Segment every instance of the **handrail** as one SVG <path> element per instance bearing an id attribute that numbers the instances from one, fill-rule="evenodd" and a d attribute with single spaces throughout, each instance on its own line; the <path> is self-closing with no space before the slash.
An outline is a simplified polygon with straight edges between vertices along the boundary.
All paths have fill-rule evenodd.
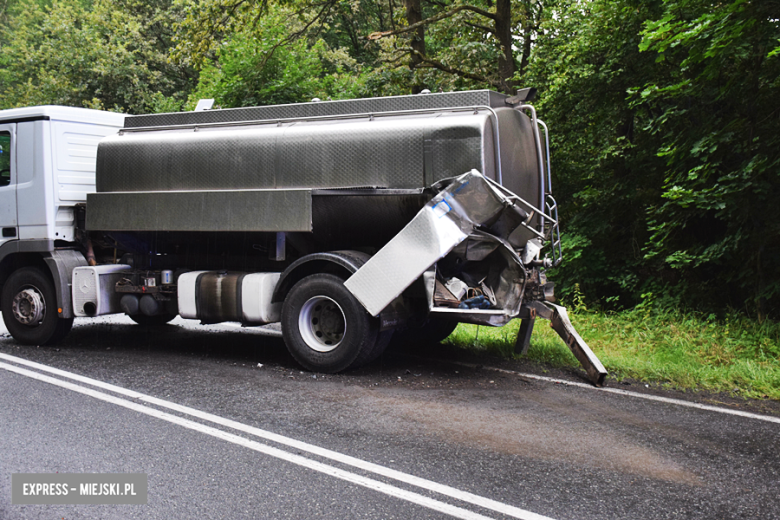
<path id="1" fill-rule="evenodd" d="M 544 219 L 550 220 L 551 229 L 557 225 L 557 223 L 552 217 L 523 199 L 495 181 L 486 177 L 485 178 L 489 184 L 493 185 L 501 191 L 502 191 L 507 198 L 521 203 L 531 210 L 534 214 L 538 214 Z M 528 225 L 525 221 L 524 221 L 519 224 L 534 234 L 543 241 L 547 241 L 547 236 L 543 228 L 541 232 Z"/>
<path id="2" fill-rule="evenodd" d="M 535 109 L 532 105 L 520 105 L 517 110 L 528 110 L 531 115 L 537 152 L 540 186 L 540 202 L 546 210 L 539 213 L 544 217 L 541 224 L 545 242 L 549 237 L 552 255 L 552 266 L 559 266 L 563 259 L 558 210 L 558 204 L 552 194 L 551 161 L 549 138 L 549 130 L 545 122 L 538 118 Z M 544 131 L 544 151 L 542 147 L 542 141 L 539 129 L 540 125 Z M 545 218 L 549 222 L 544 222 Z"/>
<path id="3" fill-rule="evenodd" d="M 562 251 L 562 244 L 560 236 L 560 226 L 558 212 L 558 203 L 552 195 L 551 164 L 551 159 L 549 133 L 548 126 L 541 120 L 537 120 L 544 130 L 545 138 L 546 161 L 547 167 L 547 185 L 548 201 L 552 201 L 545 204 L 552 217 L 554 213 L 555 223 L 551 230 L 551 246 L 553 259 L 552 266 L 557 267 L 561 263 L 563 258 Z"/>
<path id="4" fill-rule="evenodd" d="M 548 187 L 547 192 L 552 194 L 551 173 L 551 160 L 549 140 L 549 133 L 548 128 L 544 121 L 539 118 L 538 123 L 543 127 L 545 135 L 546 154 L 547 172 L 547 177 Z"/>
<path id="5" fill-rule="evenodd" d="M 538 120 L 535 108 L 531 105 L 519 105 L 516 110 L 527 110 L 531 112 L 534 134 L 534 138 L 537 150 L 537 155 L 540 177 L 540 196 L 539 201 L 542 206 L 545 202 L 545 186 L 544 163 L 543 153 L 541 143 L 541 139 L 539 129 Z"/>
<path id="6" fill-rule="evenodd" d="M 251 120 L 229 121 L 206 123 L 191 123 L 175 125 L 161 125 L 140 127 L 122 128 L 119 132 L 138 132 L 164 130 L 174 130 L 202 128 L 257 125 L 266 124 L 277 124 L 301 121 L 312 121 L 369 118 L 409 114 L 419 114 L 449 112 L 473 112 L 482 109 L 488 110 L 495 114 L 494 110 L 490 107 L 481 105 L 473 105 L 472 106 L 450 107 L 430 109 L 414 109 L 398 111 L 371 112 L 317 116 L 309 116 L 286 118 L 278 118 Z"/>

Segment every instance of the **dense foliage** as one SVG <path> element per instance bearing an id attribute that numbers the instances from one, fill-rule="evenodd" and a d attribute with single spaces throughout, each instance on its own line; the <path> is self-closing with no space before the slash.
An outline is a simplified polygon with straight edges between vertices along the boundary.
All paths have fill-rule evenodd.
<path id="1" fill-rule="evenodd" d="M 136 112 L 155 111 L 165 96 L 182 97 L 196 84 L 196 71 L 170 64 L 168 58 L 176 13 L 168 1 L 106 0 L 84 2 L 77 0 L 54 1 L 50 6 L 46 2 L 9 0 L 5 20 L 0 33 L 0 108 L 41 104 L 57 104 Z"/>
<path id="2" fill-rule="evenodd" d="M 780 312 L 780 208 L 777 203 L 780 157 L 780 0 L 151 0 L 0 0 L 0 108 L 51 103 L 92 107 L 137 113 L 191 109 L 199 98 L 212 97 L 223 107 L 408 93 L 483 88 L 512 92 L 519 86 L 537 86 L 539 111 L 552 130 L 555 192 L 563 208 L 565 262 L 554 275 L 564 297 L 577 287 L 591 303 L 613 308 L 632 307 L 642 302 L 722 312 L 735 308 L 760 319 Z"/>
<path id="3" fill-rule="evenodd" d="M 530 79 L 545 88 L 541 112 L 554 123 L 560 198 L 567 201 L 569 263 L 561 274 L 570 284 L 581 282 L 584 292 L 632 306 L 641 297 L 684 303 L 705 310 L 739 308 L 761 318 L 777 307 L 780 272 L 777 210 L 778 164 L 778 104 L 780 65 L 775 49 L 780 37 L 777 2 L 679 0 L 617 2 L 599 0 L 566 4 L 559 20 L 550 20 L 539 43 Z"/>

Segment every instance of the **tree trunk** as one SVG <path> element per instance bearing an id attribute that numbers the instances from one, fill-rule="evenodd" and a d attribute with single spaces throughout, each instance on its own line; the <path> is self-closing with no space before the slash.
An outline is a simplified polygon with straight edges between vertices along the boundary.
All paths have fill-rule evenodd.
<path id="1" fill-rule="evenodd" d="M 499 41 L 501 49 L 498 66 L 499 78 L 501 85 L 501 91 L 507 94 L 515 94 L 515 88 L 512 81 L 515 71 L 514 53 L 512 47 L 513 40 L 511 31 L 512 27 L 511 16 L 511 4 L 510 0 L 496 0 L 496 17 L 495 21 L 496 35 Z"/>
<path id="2" fill-rule="evenodd" d="M 533 41 L 533 26 L 529 20 L 524 26 L 523 33 L 522 58 L 519 68 L 519 76 L 522 77 L 526 71 L 529 63 L 529 59 Z"/>
<path id="3" fill-rule="evenodd" d="M 422 21 L 422 15 L 421 0 L 405 0 L 407 24 L 411 25 Z M 415 51 L 425 55 L 424 26 L 421 26 L 412 33 L 411 48 Z M 414 53 L 411 56 L 409 65 L 412 72 L 422 63 L 421 57 Z M 422 91 L 425 87 L 415 77 L 412 87 L 412 93 L 416 94 Z"/>

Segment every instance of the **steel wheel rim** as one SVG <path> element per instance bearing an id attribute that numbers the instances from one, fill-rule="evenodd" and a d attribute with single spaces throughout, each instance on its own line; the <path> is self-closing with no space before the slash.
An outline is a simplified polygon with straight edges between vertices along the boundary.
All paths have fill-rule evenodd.
<path id="1" fill-rule="evenodd" d="M 315 296 L 305 302 L 299 314 L 298 324 L 301 337 L 308 347 L 318 352 L 326 353 L 336 349 L 341 343 L 344 337 L 347 325 L 345 315 L 339 304 L 327 296 Z"/>
<path id="2" fill-rule="evenodd" d="M 21 290 L 14 296 L 12 304 L 12 313 L 16 321 L 24 325 L 33 327 L 39 325 L 45 317 L 46 309 L 45 300 L 41 292 L 35 286 L 27 286 Z"/>

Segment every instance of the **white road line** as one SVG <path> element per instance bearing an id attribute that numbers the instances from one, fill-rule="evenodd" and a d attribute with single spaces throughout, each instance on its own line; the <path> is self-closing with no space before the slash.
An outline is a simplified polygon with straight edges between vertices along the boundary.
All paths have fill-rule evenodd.
<path id="1" fill-rule="evenodd" d="M 271 329 L 263 326 L 251 326 L 247 327 L 239 323 L 227 322 L 218 324 L 221 326 L 226 326 L 234 328 L 242 329 L 243 331 L 265 336 L 276 337 L 282 338 L 282 332 L 278 330 Z M 201 327 L 203 326 L 199 325 Z"/>
<path id="2" fill-rule="evenodd" d="M 120 398 L 35 372 L 0 362 L 0 368 L 104 401 L 227 441 L 337 478 L 398 498 L 465 520 L 482 520 L 490 518 L 479 514 L 371 479 L 330 466 L 254 441 L 208 426 Z"/>
<path id="3" fill-rule="evenodd" d="M 336 452 L 195 409 L 96 380 L 6 354 L 0 353 L 0 359 L 26 366 L 84 383 L 128 397 L 250 434 L 271 441 L 412 485 L 487 509 L 523 520 L 553 520 L 553 519 L 481 496 Z M 220 432 L 220 438 L 231 434 L 122 399 L 10 365 L 0 362 L 0 367 L 32 377 L 74 390 L 110 402 L 133 409 L 129 405 L 141 407 L 143 413 L 168 420 L 160 414 L 179 420 L 198 427 L 193 429 L 206 428 Z M 343 471 L 263 444 L 255 443 L 270 450 L 275 450 L 290 457 L 296 457 L 313 464 L 318 464 L 335 471 Z M 384 486 L 450 507 L 455 507 L 366 478 L 370 482 L 375 482 Z M 486 518 L 464 509 L 454 508 L 459 511 L 469 513 L 477 516 L 464 517 L 449 513 L 460 518 Z M 392 493 L 367 485 L 367 486 L 391 495 Z M 361 478 L 365 478 L 348 472 L 343 473 Z M 239 437 L 233 436 L 245 442 L 253 442 Z M 398 496 L 413 502 L 414 500 Z"/>
<path id="4" fill-rule="evenodd" d="M 460 362 L 448 361 L 448 363 L 473 368 L 479 368 L 518 376 L 531 379 L 560 384 L 575 386 L 588 389 L 660 402 L 738 416 L 780 424 L 780 417 L 776 417 L 768 416 L 724 408 L 671 398 L 664 397 L 612 388 L 596 387 L 590 384 L 559 379 L 542 376 L 493 367 Z M 436 361 L 426 358 L 418 358 L 430 361 Z"/>

